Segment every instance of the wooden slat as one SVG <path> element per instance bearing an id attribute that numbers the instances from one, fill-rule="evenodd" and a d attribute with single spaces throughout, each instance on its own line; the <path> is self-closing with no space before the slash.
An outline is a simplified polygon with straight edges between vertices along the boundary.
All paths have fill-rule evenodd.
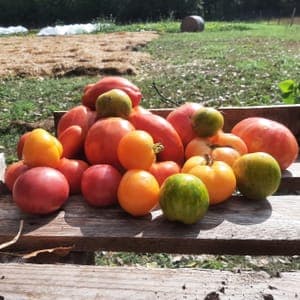
<path id="1" fill-rule="evenodd" d="M 50 248 L 58 246 L 74 246 L 74 250 L 81 251 L 94 251 L 99 250 L 149 252 L 188 253 L 203 254 L 201 253 L 222 254 L 277 255 L 296 255 L 300 253 L 300 197 L 296 195 L 283 195 L 269 197 L 267 201 L 250 201 L 240 197 L 233 197 L 225 203 L 211 208 L 204 218 L 195 225 L 189 226 L 167 221 L 163 216 L 160 210 L 156 210 L 144 218 L 133 218 L 117 207 L 97 209 L 88 206 L 80 195 L 71 197 L 63 210 L 49 216 L 39 217 L 21 213 L 14 204 L 10 195 L 0 196 L 0 244 L 13 238 L 18 231 L 20 218 L 24 220 L 24 228 L 23 233 L 19 241 L 8 249 L 9 251 L 22 250 L 27 252 L 37 249 Z"/>
<path id="2" fill-rule="evenodd" d="M 236 107 L 222 107 L 218 108 L 223 112 L 225 122 L 224 127 L 224 131 L 228 132 L 238 122 L 245 118 L 255 116 L 268 118 L 282 123 L 288 127 L 293 133 L 297 138 L 300 142 L 300 105 L 277 105 L 275 106 L 258 106 Z M 161 116 L 166 117 L 174 108 L 168 108 L 166 109 L 151 109 L 152 112 Z M 54 112 L 54 116 L 55 128 L 59 119 L 63 115 L 64 111 L 59 111 Z"/>
<path id="3" fill-rule="evenodd" d="M 61 299 L 181 299 L 236 299 L 240 300 L 259 299 L 298 299 L 300 295 L 300 272 L 281 273 L 280 277 L 272 278 L 264 272 L 248 272 L 234 273 L 226 271 L 195 269 L 161 269 L 117 267 L 78 266 L 64 265 L 4 264 L 0 266 L 0 298 L 7 300 L 21 299 L 25 300 L 34 299 L 44 300 Z"/>

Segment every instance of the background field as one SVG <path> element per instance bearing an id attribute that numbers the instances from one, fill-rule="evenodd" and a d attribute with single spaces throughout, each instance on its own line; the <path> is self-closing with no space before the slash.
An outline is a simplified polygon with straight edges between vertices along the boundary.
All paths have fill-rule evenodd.
<path id="1" fill-rule="evenodd" d="M 139 86 L 144 96 L 141 104 L 145 107 L 173 107 L 187 101 L 199 102 L 216 107 L 223 106 L 258 105 L 281 104 L 282 100 L 278 87 L 279 82 L 286 79 L 300 80 L 300 25 L 268 23 L 237 23 L 207 22 L 205 31 L 201 33 L 179 33 L 179 23 L 174 21 L 165 21 L 156 23 L 136 24 L 121 26 L 115 25 L 108 31 L 155 31 L 159 33 L 158 37 L 145 44 L 132 47 L 131 51 L 145 53 L 149 59 L 137 61 L 135 66 L 135 75 L 120 73 Z M 64 110 L 80 104 L 84 85 L 95 82 L 103 75 L 110 74 L 111 68 L 96 75 L 81 75 L 86 73 L 71 72 L 63 77 L 53 73 L 46 76 L 21 74 L 17 77 L 5 72 L 0 79 L 0 144 L 5 154 L 8 163 L 16 160 L 16 144 L 20 135 L 26 131 L 41 126 L 53 132 L 53 111 Z M 171 256 L 163 254 L 153 255 L 144 255 L 105 253 L 99 253 L 97 257 L 99 264 L 139 264 L 171 267 L 192 266 L 223 268 L 262 268 L 271 272 L 284 269 L 299 269 L 300 263 L 299 257 L 279 258 L 253 258 L 249 257 Z M 90 36 L 81 36 L 81 41 L 88 49 Z M 162 100 L 153 87 L 153 82 L 160 91 L 169 101 Z M 98 32 L 99 41 L 104 38 L 106 33 Z M 36 33 L 33 32 L 27 36 L 21 37 L 25 41 Z M 0 47 L 8 40 L 0 37 Z M 123 53 L 118 53 L 121 59 Z M 65 57 L 70 53 L 64 53 Z"/>

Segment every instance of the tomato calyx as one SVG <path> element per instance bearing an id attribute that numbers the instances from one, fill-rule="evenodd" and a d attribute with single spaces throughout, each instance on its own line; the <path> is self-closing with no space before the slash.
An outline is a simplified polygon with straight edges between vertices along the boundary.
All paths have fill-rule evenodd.
<path id="1" fill-rule="evenodd" d="M 164 149 L 164 148 L 163 144 L 158 142 L 159 143 L 154 143 L 152 147 L 153 150 L 155 154 L 157 154 L 163 151 Z"/>

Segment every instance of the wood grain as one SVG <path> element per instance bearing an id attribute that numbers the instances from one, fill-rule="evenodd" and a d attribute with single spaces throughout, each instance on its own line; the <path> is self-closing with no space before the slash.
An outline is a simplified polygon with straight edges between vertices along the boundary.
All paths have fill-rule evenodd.
<path id="1" fill-rule="evenodd" d="M 75 266 L 67 265 L 46 265 L 24 264 L 2 264 L 0 270 L 0 296 L 6 300 L 21 299 L 25 300 L 34 299 L 44 300 L 61 299 L 187 299 L 236 299 L 240 300 L 259 299 L 298 299 L 300 294 L 300 272 L 281 273 L 279 278 L 272 278 L 264 272 L 248 272 L 234 273 L 226 271 L 195 269 L 166 269 L 122 267 Z"/>
<path id="2" fill-rule="evenodd" d="M 300 253 L 300 197 L 296 195 L 283 195 L 270 197 L 265 201 L 250 201 L 242 197 L 233 197 L 225 203 L 211 208 L 204 218 L 195 225 L 189 226 L 167 221 L 159 209 L 154 211 L 146 217 L 138 218 L 131 217 L 118 207 L 96 209 L 87 205 L 81 196 L 71 196 L 62 210 L 52 215 L 41 217 L 25 214 L 19 211 L 14 204 L 10 195 L 2 195 L 0 199 L 0 244 L 12 239 L 16 234 L 18 230 L 20 219 L 24 219 L 24 227 L 22 235 L 18 242 L 10 247 L 8 251 L 26 251 L 63 246 L 74 246 L 74 251 L 94 251 L 99 250 L 149 252 L 190 253 L 200 254 L 204 253 L 217 254 L 282 255 L 296 255 Z"/>

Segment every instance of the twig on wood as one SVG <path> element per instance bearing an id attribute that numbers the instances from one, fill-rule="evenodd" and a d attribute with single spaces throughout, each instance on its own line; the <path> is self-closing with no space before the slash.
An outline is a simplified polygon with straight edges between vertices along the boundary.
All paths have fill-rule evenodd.
<path id="1" fill-rule="evenodd" d="M 0 250 L 8 247 L 16 243 L 20 237 L 23 229 L 24 224 L 24 220 L 20 220 L 19 229 L 17 235 L 10 241 L 0 244 Z"/>

